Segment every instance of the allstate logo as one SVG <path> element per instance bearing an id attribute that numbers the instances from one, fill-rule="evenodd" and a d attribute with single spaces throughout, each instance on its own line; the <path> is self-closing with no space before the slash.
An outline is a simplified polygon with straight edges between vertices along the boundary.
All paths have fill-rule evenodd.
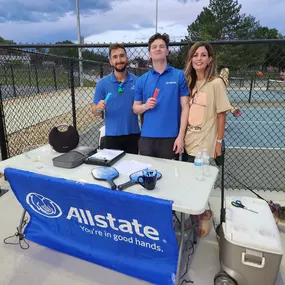
<path id="1" fill-rule="evenodd" d="M 48 198 L 45 197 L 37 193 L 29 193 L 26 197 L 26 201 L 29 206 L 36 212 L 41 215 L 50 218 L 57 218 L 61 216 L 62 215 L 62 211 L 60 207 L 54 202 Z"/>

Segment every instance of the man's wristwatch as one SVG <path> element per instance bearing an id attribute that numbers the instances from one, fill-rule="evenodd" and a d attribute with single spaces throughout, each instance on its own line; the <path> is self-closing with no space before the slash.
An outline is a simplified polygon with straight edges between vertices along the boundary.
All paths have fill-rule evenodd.
<path id="1" fill-rule="evenodd" d="M 222 143 L 223 139 L 216 139 L 216 142 L 221 143 Z"/>

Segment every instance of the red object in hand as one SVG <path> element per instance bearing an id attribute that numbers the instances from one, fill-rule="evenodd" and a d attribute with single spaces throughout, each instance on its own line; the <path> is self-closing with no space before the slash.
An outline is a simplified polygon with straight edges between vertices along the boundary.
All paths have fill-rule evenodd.
<path id="1" fill-rule="evenodd" d="M 159 92 L 159 90 L 157 87 L 154 92 L 153 97 L 154 98 L 156 99 Z"/>

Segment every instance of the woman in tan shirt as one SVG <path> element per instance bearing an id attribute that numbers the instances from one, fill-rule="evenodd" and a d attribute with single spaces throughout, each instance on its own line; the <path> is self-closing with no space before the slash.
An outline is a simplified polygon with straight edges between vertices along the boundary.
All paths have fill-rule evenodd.
<path id="1" fill-rule="evenodd" d="M 231 109 L 231 105 L 228 99 L 227 94 L 226 86 L 222 78 L 216 74 L 216 61 L 214 52 L 212 47 L 209 43 L 198 42 L 192 46 L 188 53 L 186 61 L 185 73 L 189 90 L 190 90 L 190 107 L 187 130 L 185 138 L 185 148 L 187 155 L 187 160 L 190 162 L 194 162 L 195 155 L 200 151 L 206 149 L 209 151 L 210 157 L 215 158 L 221 156 L 222 150 L 222 142 L 224 137 L 226 117 L 226 112 Z"/>

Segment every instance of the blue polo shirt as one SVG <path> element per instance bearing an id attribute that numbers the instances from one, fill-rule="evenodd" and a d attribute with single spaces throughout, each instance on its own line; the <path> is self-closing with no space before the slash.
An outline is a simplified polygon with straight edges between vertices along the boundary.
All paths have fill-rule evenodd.
<path id="1" fill-rule="evenodd" d="M 138 123 L 138 116 L 134 114 L 132 108 L 134 99 L 135 91 L 135 85 L 137 78 L 134 74 L 128 72 L 125 82 L 123 84 L 123 94 L 118 93 L 119 83 L 120 83 L 116 78 L 113 72 L 107 76 L 98 81 L 95 89 L 93 102 L 96 104 L 101 100 L 105 99 L 108 93 L 113 93 L 108 100 L 105 111 L 105 126 L 106 136 L 117 136 L 133 134 L 139 133 L 140 131 Z"/>
<path id="2" fill-rule="evenodd" d="M 157 87 L 159 90 L 156 105 L 154 109 L 148 110 L 144 113 L 144 121 L 141 132 L 141 136 L 153 138 L 170 138 L 177 137 L 179 132 L 180 124 L 181 108 L 180 97 L 189 95 L 189 91 L 186 82 L 184 72 L 167 65 L 167 66 L 163 73 L 159 74 L 153 69 L 143 75 L 137 80 L 136 84 L 135 101 L 142 101 L 143 105 L 152 95 Z"/>

